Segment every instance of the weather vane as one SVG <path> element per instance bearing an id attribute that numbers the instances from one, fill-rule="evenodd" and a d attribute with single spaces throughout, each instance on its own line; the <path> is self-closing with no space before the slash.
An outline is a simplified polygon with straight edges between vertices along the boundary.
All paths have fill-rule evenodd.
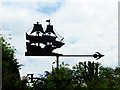
<path id="1" fill-rule="evenodd" d="M 51 19 L 45 21 L 48 22 L 47 28 L 44 30 L 41 23 L 40 25 L 38 21 L 36 25 L 35 23 L 32 30 L 29 34 L 26 32 L 26 41 L 27 39 L 26 46 L 27 52 L 25 52 L 25 56 L 55 56 L 60 57 L 58 56 L 71 57 L 93 57 L 97 59 L 95 60 L 97 60 L 104 56 L 105 55 L 103 55 L 98 52 L 94 53 L 96 54 L 90 55 L 63 55 L 58 53 L 54 53 L 53 50 L 57 49 L 62 47 L 65 43 L 62 42 L 64 38 L 60 38 L 54 30 L 53 27 L 53 25 L 51 25 L 50 20 Z"/>
<path id="2" fill-rule="evenodd" d="M 27 50 L 27 52 L 25 52 L 26 57 L 27 56 L 54 56 L 59 55 L 58 53 L 54 53 L 53 50 L 61 47 L 65 44 L 62 42 L 63 38 L 60 39 L 53 29 L 53 25 L 50 24 L 50 21 L 51 20 L 47 20 L 45 21 L 49 23 L 47 26 L 46 30 L 44 31 L 41 23 L 40 25 L 38 21 L 36 25 L 35 23 L 34 26 L 30 34 L 27 34 L 26 32 L 26 40 L 28 40 L 28 42 L 26 42 Z M 59 41 L 55 40 L 58 39 L 59 39 Z"/>
<path id="3" fill-rule="evenodd" d="M 25 56 L 56 56 L 56 65 L 57 63 L 56 67 L 57 75 L 60 73 L 58 73 L 59 69 L 59 59 L 60 55 L 62 57 L 93 57 L 97 59 L 95 60 L 97 60 L 104 56 L 105 55 L 103 55 L 98 52 L 94 53 L 96 54 L 90 55 L 65 55 L 57 53 L 52 52 L 54 51 L 54 50 L 62 47 L 65 43 L 63 43 L 63 40 L 64 38 L 57 37 L 60 35 L 56 35 L 58 34 L 54 31 L 53 26 L 52 24 L 51 26 L 50 20 L 51 19 L 45 21 L 48 22 L 47 28 L 44 30 L 41 23 L 40 25 L 38 21 L 36 25 L 35 23 L 34 26 L 31 32 L 28 35 L 28 32 L 26 32 L 26 38 L 27 42 L 26 43 L 26 47 L 27 51 L 25 52 Z M 34 75 L 32 74 L 27 74 L 27 78 L 28 76 L 31 81 L 29 82 L 32 83 L 33 83 L 33 79 L 40 79 L 32 76 Z M 58 83 L 57 81 L 56 87 L 57 89 L 59 88 Z"/>

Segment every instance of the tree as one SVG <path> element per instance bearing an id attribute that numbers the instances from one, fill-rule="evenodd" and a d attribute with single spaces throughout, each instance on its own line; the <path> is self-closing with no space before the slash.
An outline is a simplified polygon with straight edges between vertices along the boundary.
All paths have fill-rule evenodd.
<path id="1" fill-rule="evenodd" d="M 63 61 L 60 65 L 58 72 L 56 67 L 55 69 L 53 66 L 53 70 L 50 72 L 46 71 L 44 76 L 41 75 L 40 77 L 41 78 L 36 81 L 34 81 L 33 86 L 33 88 L 38 88 L 35 90 L 45 90 L 49 89 L 56 90 L 62 90 L 60 89 L 64 90 L 69 88 L 69 90 L 71 90 L 73 87 L 72 79 L 71 78 L 73 77 L 72 72 L 72 70 L 68 68 L 69 65 L 64 63 Z"/>
<path id="2" fill-rule="evenodd" d="M 115 75 L 115 86 L 113 87 L 120 89 L 120 67 L 116 67 L 114 71 Z"/>
<path id="3" fill-rule="evenodd" d="M 10 43 L 5 42 L 7 41 L 2 37 L 0 37 L 0 42 L 2 46 L 2 90 L 9 90 L 7 89 L 11 90 L 9 89 L 14 90 L 18 90 L 18 88 L 20 88 L 21 83 L 19 71 L 21 65 L 18 63 L 16 58 L 13 58 L 16 56 L 14 55 L 16 50 L 15 51 L 14 47 L 11 46 Z"/>
<path id="4" fill-rule="evenodd" d="M 98 69 L 100 65 L 99 63 L 96 63 L 88 61 L 88 63 L 85 62 L 87 61 L 83 62 L 79 62 L 79 64 L 73 67 L 74 71 L 74 76 L 77 78 L 76 83 L 77 87 L 80 88 L 82 87 L 93 88 L 92 81 L 97 78 L 98 78 Z"/>
<path id="5" fill-rule="evenodd" d="M 92 86 L 92 88 L 101 88 L 99 89 L 103 88 L 106 88 L 114 90 L 119 90 L 120 88 L 120 79 L 119 72 L 120 74 L 119 70 L 120 70 L 119 68 L 114 69 L 110 67 L 106 67 L 100 66 L 98 70 L 99 70 L 98 75 L 98 77 L 93 79 L 91 83 L 90 82 L 90 86 Z"/>
<path id="6" fill-rule="evenodd" d="M 42 74 L 39 80 L 35 81 L 35 83 L 33 85 L 34 88 L 38 88 L 35 90 L 46 90 L 48 89 L 57 90 L 61 89 L 59 90 L 80 90 L 96 90 L 96 89 L 100 90 L 104 88 L 106 88 L 114 90 L 119 90 L 120 88 L 120 67 L 117 67 L 114 69 L 110 67 L 103 67 L 100 63 L 96 63 L 88 61 L 89 62 L 84 61 L 86 62 L 80 62 L 74 66 L 73 65 L 73 69 L 68 68 L 67 66 L 69 66 L 68 64 L 64 64 L 64 62 L 61 63 L 58 71 L 57 72 L 57 68 L 52 68 L 54 69 L 50 72 L 46 71 L 44 77 Z"/>
<path id="7" fill-rule="evenodd" d="M 41 76 L 40 79 L 34 82 L 33 87 L 36 88 L 36 87 L 40 89 L 36 89 L 39 90 L 46 90 L 47 87 L 47 89 L 60 90 L 58 89 L 62 90 L 60 89 L 64 90 L 69 89 L 69 90 L 86 88 L 93 88 L 90 86 L 90 82 L 91 83 L 93 79 L 98 77 L 98 69 L 99 65 L 98 63 L 90 62 L 86 63 L 86 62 L 83 63 L 81 62 L 77 65 L 73 67 L 73 70 L 72 70 L 69 68 L 67 67 L 70 65 L 63 63 L 65 62 L 62 62 L 59 67 L 59 69 L 57 72 L 57 68 L 52 68 L 54 69 L 50 72 L 46 71 L 46 72 L 45 76 Z"/>

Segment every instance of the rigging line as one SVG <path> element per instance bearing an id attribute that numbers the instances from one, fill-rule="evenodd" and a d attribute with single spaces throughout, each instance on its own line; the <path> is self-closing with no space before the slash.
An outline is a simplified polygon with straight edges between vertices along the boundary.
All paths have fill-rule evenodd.
<path id="1" fill-rule="evenodd" d="M 48 27 L 46 26 L 44 27 L 43 28 L 44 33 L 46 31 L 44 30 Z"/>
<path id="2" fill-rule="evenodd" d="M 58 38 L 61 42 L 64 38 L 59 34 L 58 33 L 56 30 L 56 29 L 54 29 L 55 33 L 59 36 Z M 60 37 L 60 38 L 59 39 L 59 37 Z M 61 38 L 63 39 L 60 39 Z"/>
<path id="3" fill-rule="evenodd" d="M 56 30 L 57 29 L 54 29 L 57 35 L 62 38 L 63 37 L 59 34 L 58 33 Z"/>
<path id="4" fill-rule="evenodd" d="M 28 32 L 32 27 L 31 25 L 30 29 L 29 29 L 25 32 Z"/>
<path id="5" fill-rule="evenodd" d="M 58 34 L 56 35 L 56 32 L 55 32 L 55 35 L 59 40 L 62 40 L 60 39 Z M 58 36 L 57 36 L 58 35 Z"/>

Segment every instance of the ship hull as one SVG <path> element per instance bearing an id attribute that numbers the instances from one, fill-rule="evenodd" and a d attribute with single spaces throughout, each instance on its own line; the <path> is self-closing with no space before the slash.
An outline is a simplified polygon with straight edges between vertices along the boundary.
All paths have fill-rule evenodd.
<path id="1" fill-rule="evenodd" d="M 48 45 L 43 48 L 42 48 L 39 46 L 34 45 L 30 45 L 30 43 L 26 42 L 27 50 L 27 52 L 25 52 L 25 56 L 40 56 L 38 55 L 43 56 L 52 56 L 59 55 L 57 53 L 53 53 L 53 51 L 55 48 L 50 45 Z"/>
<path id="2" fill-rule="evenodd" d="M 44 36 L 38 36 L 28 35 L 26 32 L 26 40 L 28 40 L 32 43 L 42 43 L 46 45 L 47 45 L 47 42 L 51 42 L 52 44 L 55 48 L 59 48 L 63 46 L 64 44 L 64 43 L 57 41 L 56 42 L 56 37 L 43 35 Z"/>
<path id="3" fill-rule="evenodd" d="M 53 52 L 51 53 L 46 54 L 40 53 L 33 53 L 25 52 L 25 56 L 62 56 L 62 54 L 54 53 Z"/>

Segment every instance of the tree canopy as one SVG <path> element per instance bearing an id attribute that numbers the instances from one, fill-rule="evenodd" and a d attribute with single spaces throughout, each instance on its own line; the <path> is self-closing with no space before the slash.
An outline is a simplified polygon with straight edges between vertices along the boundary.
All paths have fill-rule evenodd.
<path id="1" fill-rule="evenodd" d="M 42 75 L 40 76 L 38 80 L 34 80 L 33 87 L 34 88 L 36 88 L 36 90 L 46 90 L 50 89 L 55 90 L 73 90 L 82 89 L 86 90 L 90 89 L 94 90 L 98 89 L 101 90 L 102 88 L 106 88 L 115 90 L 119 90 L 120 88 L 120 67 L 117 67 L 114 69 L 110 67 L 104 67 L 98 63 L 87 61 L 89 62 L 84 61 L 86 62 L 80 62 L 74 66 L 73 67 L 72 69 L 68 68 L 69 65 L 67 64 L 61 63 L 59 69 L 58 73 L 57 74 L 57 69 L 55 68 L 50 72 L 46 71 L 44 76 Z"/>
<path id="2" fill-rule="evenodd" d="M 14 90 L 18 90 L 18 87 L 19 89 L 21 84 L 20 83 L 20 75 L 19 70 L 21 65 L 20 65 L 15 57 L 15 53 L 16 49 L 15 51 L 14 47 L 11 46 L 10 43 L 9 43 L 2 37 L 0 37 L 0 42 L 2 46 L 2 90 L 9 90 L 7 89 L 11 90 L 9 89 Z"/>

